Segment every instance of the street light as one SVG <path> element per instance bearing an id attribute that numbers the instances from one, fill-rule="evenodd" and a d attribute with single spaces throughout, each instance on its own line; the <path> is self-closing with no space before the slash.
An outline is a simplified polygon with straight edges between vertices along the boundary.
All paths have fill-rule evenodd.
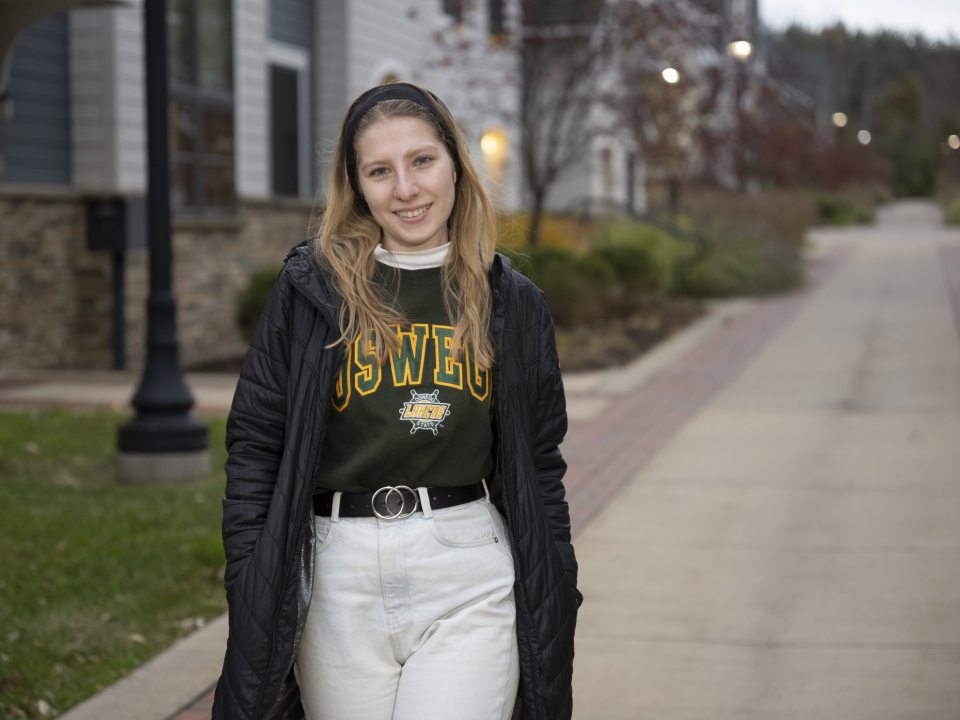
<path id="1" fill-rule="evenodd" d="M 678 83 L 680 79 L 680 75 L 679 71 L 675 68 L 671 67 L 666 67 L 661 73 L 663 80 L 669 84 L 674 84 Z"/>
<path id="2" fill-rule="evenodd" d="M 872 136 L 870 132 L 862 128 L 857 134 L 857 138 L 860 143 L 864 145 L 869 145 L 872 139 Z"/>
<path id="3" fill-rule="evenodd" d="M 190 414 L 194 399 L 184 380 L 179 363 L 175 297 L 172 288 L 172 251 L 170 234 L 169 163 L 167 112 L 167 40 L 165 0 L 146 0 L 144 12 L 144 37 L 145 41 L 148 178 L 147 226 L 149 255 L 149 289 L 147 313 L 147 346 L 144 372 L 132 402 L 137 412 L 134 418 L 118 430 L 118 470 L 121 478 L 127 480 L 170 480 L 195 477 L 209 472 L 208 433 L 206 424 Z"/>
<path id="4" fill-rule="evenodd" d="M 846 114 L 842 112 L 835 112 L 832 116 L 832 121 L 835 126 L 839 128 L 845 127 L 848 123 L 848 118 Z"/>
<path id="5" fill-rule="evenodd" d="M 947 140 L 948 147 L 952 150 L 960 150 L 960 137 L 956 134 L 951 134 Z"/>
<path id="6" fill-rule="evenodd" d="M 742 63 L 746 62 L 751 58 L 753 51 L 753 47 L 750 41 L 743 39 L 739 39 L 729 43 L 727 47 L 728 53 L 738 61 Z"/>
<path id="7" fill-rule="evenodd" d="M 736 154 L 735 158 L 737 181 L 740 191 L 746 191 L 745 139 L 744 135 L 743 110 L 743 98 L 747 79 L 746 74 L 746 66 L 753 54 L 753 46 L 750 41 L 743 39 L 731 41 L 727 46 L 727 53 L 737 61 L 736 90 L 736 96 L 735 100 L 737 121 L 736 134 Z"/>

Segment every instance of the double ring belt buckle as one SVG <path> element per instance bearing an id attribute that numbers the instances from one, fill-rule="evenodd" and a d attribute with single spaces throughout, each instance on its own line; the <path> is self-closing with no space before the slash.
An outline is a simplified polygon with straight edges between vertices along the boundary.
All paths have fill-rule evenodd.
<path id="1" fill-rule="evenodd" d="M 404 519 L 409 517 L 418 510 L 419 500 L 417 492 L 408 486 L 401 485 L 399 486 L 384 486 L 375 491 L 371 499 L 371 507 L 375 516 L 383 520 Z M 412 507 L 406 512 L 407 502 L 404 490 L 412 496 Z M 377 507 L 377 500 L 381 493 L 386 493 L 383 497 L 383 512 Z M 391 509 L 398 504 L 396 510 Z"/>

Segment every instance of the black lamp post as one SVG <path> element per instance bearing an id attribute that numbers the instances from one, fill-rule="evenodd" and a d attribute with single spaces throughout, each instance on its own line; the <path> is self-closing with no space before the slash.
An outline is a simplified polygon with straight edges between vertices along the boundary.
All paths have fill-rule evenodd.
<path id="1" fill-rule="evenodd" d="M 173 479 L 196 476 L 205 473 L 209 466 L 207 425 L 190 413 L 194 399 L 184 380 L 179 362 L 175 298 L 172 288 L 172 252 L 170 232 L 169 168 L 167 108 L 167 33 L 165 0 L 146 0 L 144 7 L 148 166 L 147 237 L 149 252 L 149 291 L 147 313 L 147 339 L 145 368 L 132 402 L 137 412 L 133 419 L 118 430 L 118 461 L 121 478 L 132 480 Z"/>

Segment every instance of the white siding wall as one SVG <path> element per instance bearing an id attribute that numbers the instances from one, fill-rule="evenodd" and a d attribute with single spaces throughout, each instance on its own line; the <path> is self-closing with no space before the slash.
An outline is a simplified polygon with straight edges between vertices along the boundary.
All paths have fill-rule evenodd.
<path id="1" fill-rule="evenodd" d="M 116 174 L 117 189 L 122 193 L 143 193 L 146 189 L 146 125 L 143 8 L 137 7 L 125 8 L 114 11 L 114 44 L 113 49 L 116 125 L 117 131 L 113 137 L 114 155 L 117 159 Z"/>
<path id="2" fill-rule="evenodd" d="M 75 184 L 81 188 L 125 194 L 143 193 L 146 189 L 146 126 L 143 16 L 142 4 L 137 7 L 75 11 L 71 14 L 71 68 L 72 158 Z M 266 54 L 266 0 L 237 0 L 234 6 L 236 177 L 238 194 L 247 197 L 265 197 L 268 193 Z"/>
<path id="3" fill-rule="evenodd" d="M 486 41 L 486 3 L 479 2 L 459 29 L 453 29 L 438 0 L 412 0 L 403 4 L 392 0 L 331 0 L 316 7 L 314 90 L 319 139 L 314 155 L 320 166 L 320 179 L 326 180 L 325 159 L 330 155 L 344 110 L 354 97 L 389 73 L 424 84 L 445 100 L 467 133 L 473 158 L 481 174 L 486 167 L 478 144 L 485 129 L 496 128 L 507 134 L 509 147 L 505 165 L 503 186 L 498 193 L 505 209 L 522 206 L 522 175 L 519 150 L 520 135 L 516 120 L 519 99 L 517 54 Z M 74 11 L 71 18 L 72 154 L 75 182 L 79 187 L 119 193 L 142 193 L 146 188 L 145 101 L 142 4 L 129 8 Z M 267 58 L 268 0 L 236 0 L 234 7 L 234 71 L 237 192 L 242 197 L 259 198 L 269 196 L 269 138 Z M 516 23 L 517 1 L 509 3 L 508 27 Z M 460 38 L 470 40 L 469 51 L 450 49 Z M 445 40 L 438 44 L 433 36 L 443 31 Z"/>
<path id="4" fill-rule="evenodd" d="M 315 8 L 314 19 L 315 24 L 314 43 L 315 48 L 313 73 L 315 106 L 313 116 L 317 125 L 317 145 L 314 149 L 313 159 L 317 164 L 318 187 L 322 188 L 326 184 L 329 171 L 329 166 L 343 114 L 349 101 L 347 86 L 348 73 L 347 58 L 348 31 L 347 27 L 348 17 L 346 5 L 347 0 L 338 0 L 331 2 L 322 2 Z"/>
<path id="5" fill-rule="evenodd" d="M 269 143 L 267 75 L 267 36 L 268 0 L 235 0 L 234 5 L 234 95 L 236 154 L 236 186 L 239 197 L 259 198 L 268 197 L 270 179 L 268 151 Z"/>
<path id="6" fill-rule="evenodd" d="M 75 11 L 71 15 L 71 107 L 73 180 L 78 188 L 102 192 L 125 194 L 143 193 L 146 187 L 145 102 L 142 5 L 132 7 Z"/>
<path id="7" fill-rule="evenodd" d="M 113 97 L 116 91 L 114 76 L 113 51 L 114 46 L 113 17 L 115 11 L 96 9 L 71 12 L 70 17 L 71 152 L 73 182 L 78 188 L 114 191 L 116 187 L 116 145 L 111 141 L 117 131 Z"/>
<path id="8" fill-rule="evenodd" d="M 565 212 L 569 210 L 571 203 L 592 193 L 592 177 L 597 165 L 591 152 L 584 152 L 582 157 L 576 162 L 569 165 L 566 169 L 547 190 L 546 208 L 552 212 Z"/>

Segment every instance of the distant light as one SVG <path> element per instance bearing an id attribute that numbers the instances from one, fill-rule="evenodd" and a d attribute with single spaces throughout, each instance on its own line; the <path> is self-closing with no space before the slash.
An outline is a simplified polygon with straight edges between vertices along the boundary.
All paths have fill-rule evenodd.
<path id="1" fill-rule="evenodd" d="M 953 134 L 948 137 L 947 143 L 952 150 L 956 150 L 960 149 L 960 138 L 957 134 Z"/>
<path id="2" fill-rule="evenodd" d="M 864 145 L 868 145 L 871 141 L 872 137 L 870 132 L 866 130 L 860 130 L 857 134 L 857 138 L 860 143 Z"/>
<path id="3" fill-rule="evenodd" d="M 672 67 L 667 67 L 661 73 L 664 80 L 666 82 L 669 84 L 676 84 L 680 79 L 680 74 L 678 70 Z"/>
<path id="4" fill-rule="evenodd" d="M 842 112 L 835 112 L 832 116 L 832 121 L 835 126 L 839 128 L 845 127 L 848 122 L 848 118 L 846 114 Z"/>
<path id="5" fill-rule="evenodd" d="M 497 136 L 492 133 L 485 133 L 482 137 L 480 143 L 482 151 L 486 154 L 496 154 L 499 147 L 499 141 Z"/>
<path id="6" fill-rule="evenodd" d="M 497 128 L 490 128 L 485 131 L 481 137 L 480 142 L 480 147 L 484 157 L 489 167 L 497 172 L 502 169 L 509 149 L 509 139 L 505 132 Z"/>
<path id="7" fill-rule="evenodd" d="M 727 47 L 728 53 L 739 61 L 744 62 L 748 60 L 752 56 L 753 50 L 753 44 L 746 40 L 739 40 L 729 43 Z"/>

